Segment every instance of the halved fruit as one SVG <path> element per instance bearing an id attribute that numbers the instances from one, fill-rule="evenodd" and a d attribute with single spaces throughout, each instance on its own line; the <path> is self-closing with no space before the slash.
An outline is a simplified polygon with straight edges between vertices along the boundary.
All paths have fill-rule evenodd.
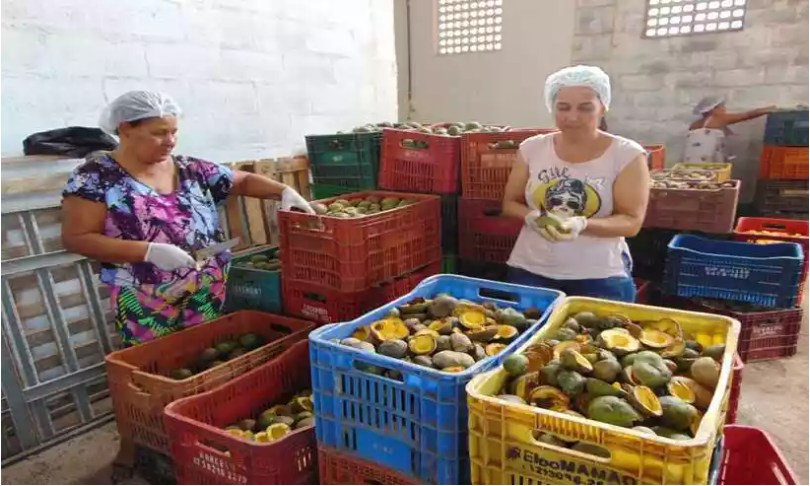
<path id="1" fill-rule="evenodd" d="M 312 412 L 314 408 L 313 402 L 311 396 L 300 396 L 292 399 L 290 403 L 291 410 L 293 413 L 308 412 Z"/>
<path id="2" fill-rule="evenodd" d="M 477 329 L 484 327 L 486 323 L 486 315 L 483 311 L 477 310 L 466 310 L 459 314 L 458 318 L 462 326 L 470 330 Z"/>
<path id="3" fill-rule="evenodd" d="M 497 325 L 497 333 L 494 339 L 504 342 L 509 342 L 518 336 L 519 332 L 517 328 L 507 325 Z"/>
<path id="4" fill-rule="evenodd" d="M 662 414 L 662 406 L 654 392 L 649 387 L 638 385 L 633 388 L 629 396 L 629 401 L 634 407 L 638 411 L 647 417 L 660 417 Z"/>
<path id="5" fill-rule="evenodd" d="M 440 335 L 436 330 L 427 328 L 426 329 L 422 329 L 416 332 L 415 336 L 427 335 L 431 336 L 437 339 Z"/>
<path id="6" fill-rule="evenodd" d="M 269 426 L 265 431 L 269 442 L 273 442 L 280 439 L 289 433 L 291 429 L 287 424 L 281 423 L 276 423 Z"/>
<path id="7" fill-rule="evenodd" d="M 616 354 L 625 354 L 634 352 L 639 349 L 639 341 L 627 332 L 620 331 L 616 329 L 610 329 L 600 333 L 600 339 L 604 344 L 606 349 Z"/>
<path id="8" fill-rule="evenodd" d="M 288 405 L 282 405 L 276 405 L 267 410 L 265 413 L 278 416 L 288 416 L 293 413 L 291 409 Z"/>
<path id="9" fill-rule="evenodd" d="M 696 395 L 690 383 L 686 381 L 687 379 L 680 377 L 673 377 L 667 385 L 667 389 L 669 393 L 687 403 L 692 404 L 696 401 Z"/>
<path id="10" fill-rule="evenodd" d="M 643 329 L 641 335 L 638 340 L 647 347 L 658 349 L 667 348 L 672 345 L 675 341 L 674 337 L 662 331 L 656 329 L 646 328 L 648 329 Z"/>
<path id="11" fill-rule="evenodd" d="M 540 385 L 540 374 L 537 372 L 531 372 L 515 378 L 511 381 L 507 387 L 509 393 L 520 397 L 528 402 L 529 402 L 532 391 Z"/>
<path id="12" fill-rule="evenodd" d="M 436 320 L 429 323 L 428 329 L 435 331 L 438 335 L 448 335 L 452 333 L 453 327 L 451 323 L 445 320 Z"/>
<path id="13" fill-rule="evenodd" d="M 369 326 L 361 326 L 355 330 L 351 336 L 361 341 L 366 341 L 370 334 L 370 330 Z"/>
<path id="14" fill-rule="evenodd" d="M 565 341 L 561 342 L 555 346 L 554 345 L 553 351 L 553 355 L 554 359 L 559 359 L 563 351 L 567 349 L 572 349 L 576 351 L 580 351 L 581 343 L 571 340 L 573 341 Z"/>
<path id="15" fill-rule="evenodd" d="M 467 333 L 468 337 L 473 341 L 488 342 L 490 341 L 498 335 L 498 326 L 488 326 L 476 329 L 471 331 Z"/>
<path id="16" fill-rule="evenodd" d="M 436 350 L 436 336 L 425 333 L 423 334 L 418 334 L 409 339 L 408 346 L 409 350 L 416 355 L 428 355 L 432 353 Z"/>
<path id="17" fill-rule="evenodd" d="M 263 443 L 267 443 L 271 441 L 270 440 L 266 432 L 260 432 L 256 434 L 255 433 L 254 440 L 257 442 Z"/>
<path id="18" fill-rule="evenodd" d="M 485 353 L 489 356 L 494 356 L 498 354 L 506 348 L 506 344 L 497 343 L 488 344 L 485 348 Z"/>
<path id="19" fill-rule="evenodd" d="M 654 329 L 665 333 L 677 339 L 683 338 L 682 328 L 678 322 L 671 318 L 663 318 L 659 320 L 649 323 L 645 323 L 645 328 L 650 329 Z"/>
<path id="20" fill-rule="evenodd" d="M 589 373 L 593 371 L 592 363 L 577 351 L 569 348 L 563 351 L 560 355 L 560 360 L 563 367 L 567 369 L 575 371 L 582 374 L 585 373 Z"/>
<path id="21" fill-rule="evenodd" d="M 404 339 L 409 336 L 410 332 L 402 320 L 398 318 L 387 318 L 373 323 L 370 327 L 371 334 L 381 342 L 391 339 Z"/>
<path id="22" fill-rule="evenodd" d="M 570 398 L 558 388 L 544 385 L 535 388 L 530 393 L 529 403 L 541 408 L 548 409 L 556 408 L 560 411 L 570 409 Z"/>
<path id="23" fill-rule="evenodd" d="M 683 355 L 686 349 L 686 343 L 682 340 L 676 340 L 661 353 L 662 358 L 675 358 L 679 357 Z"/>

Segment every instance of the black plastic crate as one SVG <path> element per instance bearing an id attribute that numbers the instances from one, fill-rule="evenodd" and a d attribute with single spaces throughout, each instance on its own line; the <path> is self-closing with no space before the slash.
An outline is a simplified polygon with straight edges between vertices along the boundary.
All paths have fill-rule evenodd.
<path id="1" fill-rule="evenodd" d="M 508 267 L 506 264 L 464 259 L 458 258 L 458 274 L 465 276 L 500 282 L 507 282 L 507 277 Z"/>
<path id="2" fill-rule="evenodd" d="M 808 210 L 808 180 L 772 180 L 760 179 L 757 183 L 755 202 L 756 207 L 759 213 L 806 213 Z"/>
<path id="3" fill-rule="evenodd" d="M 796 110 L 794 111 L 780 111 L 769 114 L 767 118 L 764 141 L 765 145 L 788 146 L 808 146 L 808 135 L 809 119 L 807 110 Z"/>
<path id="4" fill-rule="evenodd" d="M 667 246 L 674 236 L 678 234 L 691 234 L 714 239 L 727 240 L 731 239 L 731 234 L 712 234 L 664 229 L 644 228 L 634 237 L 626 238 L 633 262 L 633 276 L 652 282 L 656 286 L 663 281 L 667 255 Z"/>
<path id="5" fill-rule="evenodd" d="M 442 240 L 442 249 L 445 254 L 458 254 L 458 195 L 445 195 L 441 197 L 441 202 Z"/>

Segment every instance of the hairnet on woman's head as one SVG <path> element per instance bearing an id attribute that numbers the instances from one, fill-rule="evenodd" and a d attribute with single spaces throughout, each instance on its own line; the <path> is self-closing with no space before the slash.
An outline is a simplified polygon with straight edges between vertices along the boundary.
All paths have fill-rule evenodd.
<path id="1" fill-rule="evenodd" d="M 106 106 L 101 115 L 99 125 L 104 131 L 116 135 L 120 124 L 148 118 L 168 116 L 179 116 L 181 111 L 176 102 L 169 96 L 159 92 L 138 90 L 128 92 L 120 96 Z"/>
<path id="2" fill-rule="evenodd" d="M 694 107 L 693 112 L 696 115 L 704 115 L 725 102 L 725 98 L 720 96 L 706 96 Z"/>
<path id="3" fill-rule="evenodd" d="M 565 87 L 578 86 L 589 87 L 595 92 L 606 110 L 608 109 L 611 101 L 611 88 L 609 76 L 601 69 L 594 66 L 579 65 L 564 68 L 552 74 L 546 79 L 545 90 L 545 99 L 548 110 L 552 112 L 557 95 L 560 90 Z"/>

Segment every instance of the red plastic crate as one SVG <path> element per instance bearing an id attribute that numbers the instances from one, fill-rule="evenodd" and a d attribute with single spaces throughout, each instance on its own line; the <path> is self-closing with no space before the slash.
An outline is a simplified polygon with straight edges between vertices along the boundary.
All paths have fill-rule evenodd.
<path id="1" fill-rule="evenodd" d="M 377 286 L 354 292 L 341 292 L 322 285 L 296 281 L 286 278 L 282 279 L 282 290 L 285 313 L 308 318 L 322 324 L 341 322 L 354 319 L 388 302 L 408 293 L 419 283 L 426 278 L 441 272 L 441 260 L 419 270 Z"/>
<path id="2" fill-rule="evenodd" d="M 762 240 L 772 240 L 797 243 L 801 245 L 805 256 L 804 266 L 805 272 L 805 278 L 808 267 L 808 254 L 810 238 L 808 236 L 810 232 L 807 220 L 799 220 L 768 218 L 742 217 L 738 221 L 734 233 L 734 239 L 738 241 L 756 242 Z M 784 232 L 793 236 L 783 235 L 757 234 L 751 232 L 769 231 Z"/>
<path id="3" fill-rule="evenodd" d="M 523 225 L 523 221 L 501 215 L 501 201 L 475 200 L 461 198 L 459 202 L 459 258 L 481 262 L 504 263 L 508 260 Z"/>
<path id="4" fill-rule="evenodd" d="M 310 381 L 308 340 L 297 343 L 273 360 L 212 391 L 175 401 L 164 409 L 164 421 L 171 443 L 171 452 L 178 484 L 317 484 L 316 447 L 315 431 L 313 426 L 293 431 L 282 439 L 272 443 L 249 442 L 229 435 L 223 428 L 242 419 L 255 417 L 271 406 L 288 401 L 295 393 L 311 388 Z"/>
<path id="5" fill-rule="evenodd" d="M 808 147 L 789 147 L 764 145 L 760 160 L 760 169 L 759 178 L 764 179 L 799 180 L 807 180 L 810 175 L 809 165 L 810 157 L 808 154 Z"/>
<path id="6" fill-rule="evenodd" d="M 355 199 L 373 195 L 381 197 L 392 196 L 417 200 L 415 204 L 358 218 L 346 219 L 279 210 L 283 280 L 291 280 L 301 283 L 309 283 L 343 292 L 360 292 L 441 259 L 441 205 L 439 196 L 376 191 L 349 194 L 320 201 L 326 205 L 337 199 Z"/>
<path id="7" fill-rule="evenodd" d="M 462 195 L 464 199 L 479 199 L 502 202 L 504 194 L 504 190 L 513 165 L 518 156 L 518 146 L 525 140 L 535 135 L 555 132 L 557 129 L 519 129 L 505 132 L 493 133 L 475 133 L 463 134 L 461 138 L 461 173 Z"/>
<path id="8" fill-rule="evenodd" d="M 384 129 L 379 177 L 379 187 L 388 190 L 441 194 L 454 194 L 459 192 L 460 136 L 440 135 L 394 129 Z M 425 148 L 408 147 L 403 143 L 407 140 L 427 145 Z"/>
<path id="9" fill-rule="evenodd" d="M 636 303 L 641 304 L 649 304 L 650 293 L 652 282 L 638 278 L 635 278 L 634 280 L 636 287 Z"/>
<path id="10" fill-rule="evenodd" d="M 111 353 L 105 359 L 110 392 L 114 405 L 117 425 L 122 444 L 122 451 L 131 451 L 135 444 L 169 455 L 169 439 L 162 418 L 163 407 L 175 400 L 213 389 L 277 356 L 296 342 L 305 338 L 315 325 L 311 322 L 255 311 L 240 311 L 203 324 L 198 325 L 143 344 Z M 183 380 L 174 380 L 166 376 L 170 370 L 186 366 L 197 361 L 200 352 L 216 343 L 248 332 L 259 334 L 268 344 Z"/>
<path id="11" fill-rule="evenodd" d="M 666 153 L 664 145 L 648 145 L 644 147 L 647 152 L 648 164 L 649 170 L 663 170 L 666 166 Z"/>
<path id="12" fill-rule="evenodd" d="M 729 404 L 726 419 L 726 424 L 731 424 L 736 423 L 737 414 L 741 392 L 741 388 L 743 377 L 744 363 L 739 354 L 740 353 L 735 353 L 732 371 L 733 375 L 729 397 Z"/>
<path id="13" fill-rule="evenodd" d="M 737 425 L 726 425 L 723 432 L 723 453 L 719 475 L 718 484 L 725 485 L 788 485 L 799 484 L 796 476 L 781 453 L 767 434 L 762 430 L 752 427 Z"/>
<path id="14" fill-rule="evenodd" d="M 319 444 L 318 449 L 319 478 L 322 485 L 410 485 L 423 484 L 420 480 L 406 476 L 396 471 L 336 450 Z"/>

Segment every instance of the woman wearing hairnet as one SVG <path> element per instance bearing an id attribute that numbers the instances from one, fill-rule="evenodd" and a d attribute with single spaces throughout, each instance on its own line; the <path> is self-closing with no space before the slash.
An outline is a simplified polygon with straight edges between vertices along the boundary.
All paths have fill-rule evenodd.
<path id="1" fill-rule="evenodd" d="M 177 141 L 179 106 L 165 94 L 146 91 L 131 91 L 117 98 L 102 113 L 100 124 L 105 131 L 120 136 L 120 145 L 115 151 L 92 156 L 74 170 L 63 193 L 62 239 L 66 249 L 102 262 L 101 281 L 110 286 L 116 324 L 124 346 L 135 345 L 214 318 L 218 315 L 224 301 L 226 276 L 231 252 L 225 251 L 198 264 L 190 253 L 225 240 L 216 209 L 230 194 L 281 200 L 282 207 L 312 212 L 308 203 L 292 188 L 259 175 L 236 171 L 217 164 L 189 157 L 171 155 Z"/>
<path id="2" fill-rule="evenodd" d="M 734 133 L 730 130 L 729 125 L 756 118 L 770 113 L 775 110 L 775 107 L 762 108 L 742 113 L 727 113 L 725 105 L 725 99 L 717 96 L 710 96 L 702 99 L 695 107 L 693 113 L 701 117 L 692 123 L 686 138 L 683 160 L 691 163 L 714 162 L 727 162 L 727 157 L 725 151 L 725 137 Z"/>
<path id="3" fill-rule="evenodd" d="M 525 224 L 508 260 L 510 281 L 520 284 L 557 289 L 569 294 L 632 302 L 635 297 L 635 287 L 631 274 L 630 253 L 624 238 L 637 234 L 644 219 L 649 193 L 649 177 L 645 150 L 636 142 L 599 130 L 600 121 L 610 105 L 611 93 L 609 76 L 597 67 L 576 66 L 563 69 L 547 77 L 545 88 L 546 105 L 553 114 L 559 131 L 526 139 L 520 146 L 518 160 L 514 165 L 505 190 L 503 210 L 506 215 L 524 220 Z"/>

